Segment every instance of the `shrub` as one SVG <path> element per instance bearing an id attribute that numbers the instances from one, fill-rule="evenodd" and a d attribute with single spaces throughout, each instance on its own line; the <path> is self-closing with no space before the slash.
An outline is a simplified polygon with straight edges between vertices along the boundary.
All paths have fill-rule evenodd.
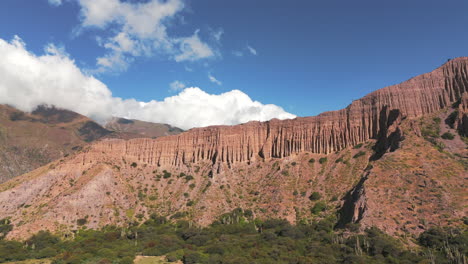
<path id="1" fill-rule="evenodd" d="M 163 178 L 166 179 L 171 177 L 172 176 L 171 173 L 170 173 L 165 170 L 163 172 Z"/>
<path id="2" fill-rule="evenodd" d="M 441 137 L 442 139 L 453 140 L 455 138 L 454 134 L 453 134 L 449 132 L 445 132 Z"/>
<path id="3" fill-rule="evenodd" d="M 186 212 L 177 212 L 169 218 L 174 219 L 179 219 L 187 216 L 189 214 Z"/>
<path id="4" fill-rule="evenodd" d="M 359 151 L 358 153 L 353 156 L 354 159 L 355 157 L 355 159 L 365 155 L 366 153 L 363 151 Z"/>
<path id="5" fill-rule="evenodd" d="M 186 177 L 185 175 L 185 181 L 188 182 L 194 179 L 195 178 L 191 175 L 187 175 Z"/>
<path id="6" fill-rule="evenodd" d="M 130 166 L 134 168 L 138 167 L 137 166 L 137 164 L 138 163 L 134 162 L 133 163 L 132 162 Z"/>
<path id="7" fill-rule="evenodd" d="M 203 256 L 199 253 L 195 251 L 188 251 L 184 254 L 183 259 L 183 263 L 186 264 L 191 264 L 202 263 L 203 259 Z"/>
<path id="8" fill-rule="evenodd" d="M 354 149 L 358 149 L 362 147 L 363 145 L 363 143 L 360 143 L 356 145 L 352 148 Z"/>
<path id="9" fill-rule="evenodd" d="M 25 114 L 21 112 L 12 112 L 14 113 L 10 114 L 10 120 L 12 121 L 16 121 L 25 120 Z"/>
<path id="10" fill-rule="evenodd" d="M 315 163 L 315 159 L 313 158 L 311 158 L 308 162 L 311 164 Z"/>
<path id="11" fill-rule="evenodd" d="M 86 224 L 87 223 L 87 219 L 83 218 L 79 219 L 77 219 L 77 224 L 78 226 L 82 226 Z"/>
<path id="12" fill-rule="evenodd" d="M 319 159 L 319 163 L 321 164 L 325 164 L 323 163 L 327 162 L 328 158 L 327 160 L 327 157 L 323 157 Z"/>
<path id="13" fill-rule="evenodd" d="M 3 219 L 1 220 L 0 221 L 0 240 L 2 239 L 13 229 L 13 225 L 11 225 L 11 223 L 9 219 Z"/>
<path id="14" fill-rule="evenodd" d="M 315 204 L 311 209 L 311 212 L 316 215 L 326 210 L 326 205 L 324 201 L 320 201 L 316 203 Z"/>
<path id="15" fill-rule="evenodd" d="M 315 201 L 321 199 L 321 194 L 317 192 L 313 192 L 309 197 L 309 198 L 311 201 Z"/>

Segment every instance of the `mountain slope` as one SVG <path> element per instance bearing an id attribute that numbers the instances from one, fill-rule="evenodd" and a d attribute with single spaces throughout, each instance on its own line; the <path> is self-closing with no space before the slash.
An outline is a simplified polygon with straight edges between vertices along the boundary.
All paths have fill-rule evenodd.
<path id="1" fill-rule="evenodd" d="M 139 134 L 142 137 L 155 138 L 163 136 L 174 135 L 179 134 L 184 131 L 182 129 L 165 124 L 154 123 L 141 121 L 137 120 L 133 120 L 121 118 L 114 118 L 107 123 L 104 127 L 109 130 L 121 133 Z"/>
<path id="2" fill-rule="evenodd" d="M 94 143 L 79 152 L 18 177 L 0 185 L 0 219 L 10 217 L 15 226 L 9 237 L 24 237 L 39 230 L 48 229 L 66 234 L 85 225 L 93 229 L 110 224 L 124 225 L 130 222 L 141 221 L 153 213 L 169 216 L 173 219 L 185 218 L 201 225 L 208 224 L 220 215 L 236 208 L 251 209 L 255 217 L 281 217 L 293 222 L 310 221 L 339 213 L 338 226 L 360 224 L 364 227 L 375 225 L 392 234 L 416 234 L 430 226 L 441 224 L 459 224 L 466 211 L 463 192 L 466 188 L 464 181 L 467 176 L 467 153 L 466 144 L 456 131 L 461 126 L 450 125 L 453 118 L 451 105 L 460 100 L 455 120 L 462 123 L 466 115 L 463 98 L 468 86 L 468 58 L 460 58 L 451 61 L 431 73 L 421 75 L 401 84 L 384 88 L 354 102 L 345 109 L 310 117 L 282 121 L 254 122 L 236 126 L 219 126 L 193 129 L 179 135 L 162 137 L 155 139 L 108 139 Z M 454 137 L 441 137 L 442 130 Z"/>
<path id="3" fill-rule="evenodd" d="M 111 133 L 110 131 L 104 129 L 93 121 L 88 118 L 73 112 L 52 107 L 39 107 L 30 114 L 20 111 L 12 107 L 0 104 L 0 183 L 15 176 L 25 173 L 59 158 L 70 154 L 86 145 L 90 142 L 103 137 Z"/>
<path id="4" fill-rule="evenodd" d="M 346 108 L 341 110 L 328 112 L 312 117 L 304 117 L 291 120 L 273 120 L 266 122 L 251 122 L 236 126 L 216 126 L 192 129 L 179 135 L 159 138 L 155 140 L 107 141 L 95 146 L 104 152 L 113 151 L 119 151 L 123 155 L 132 156 L 145 162 L 162 166 L 184 166 L 193 162 L 204 161 L 216 164 L 228 164 L 260 161 L 266 159 L 287 157 L 295 153 L 306 152 L 329 154 L 371 139 L 375 139 L 385 132 L 387 128 L 396 116 L 403 118 L 415 118 L 435 112 L 452 105 L 468 90 L 468 57 L 453 59 L 432 72 L 418 76 L 400 84 L 383 88 L 355 101 Z"/>
<path id="5" fill-rule="evenodd" d="M 129 120 L 121 125 L 123 119 L 117 119 L 113 126 L 112 122 L 105 128 L 88 118 L 77 113 L 63 109 L 58 109 L 52 106 L 40 106 L 31 113 L 22 112 L 10 106 L 0 104 L 0 183 L 14 177 L 28 172 L 52 161 L 74 153 L 90 143 L 103 138 L 115 138 L 128 139 L 146 137 L 158 137 L 164 135 L 181 133 L 180 129 L 163 124 L 158 124 L 133 120 Z"/>

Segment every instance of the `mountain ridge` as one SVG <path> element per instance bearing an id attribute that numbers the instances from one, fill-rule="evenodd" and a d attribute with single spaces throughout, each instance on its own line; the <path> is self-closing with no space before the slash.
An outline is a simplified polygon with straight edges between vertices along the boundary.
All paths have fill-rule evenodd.
<path id="1" fill-rule="evenodd" d="M 333 216 L 338 212 L 338 224 L 343 227 L 362 224 L 362 228 L 376 226 L 393 235 L 417 234 L 436 224 L 459 224 L 466 210 L 463 206 L 463 181 L 466 177 L 466 145 L 455 131 L 460 128 L 444 123 L 456 112 L 454 124 L 463 124 L 467 114 L 466 100 L 468 57 L 450 61 L 433 72 L 416 77 L 396 86 L 396 92 L 387 87 L 352 103 L 348 108 L 311 117 L 263 122 L 251 122 L 235 126 L 218 126 L 192 129 L 184 133 L 152 139 L 104 139 L 85 147 L 79 152 L 17 177 L 0 185 L 0 218 L 10 218 L 15 227 L 7 236 L 11 238 L 23 238 L 40 230 L 51 230 L 67 236 L 84 226 L 91 228 L 139 223 L 154 213 L 174 220 L 185 219 L 199 225 L 208 225 L 219 216 L 236 208 L 251 209 L 255 217 L 283 218 L 291 222 L 310 221 Z M 441 131 L 446 131 L 453 139 L 441 137 Z M 452 109 L 459 100 L 458 110 Z"/>
<path id="2" fill-rule="evenodd" d="M 235 126 L 213 126 L 201 128 L 194 128 L 174 137 L 164 137 L 154 140 L 106 141 L 93 146 L 99 151 L 119 151 L 125 155 L 133 156 L 144 162 L 153 163 L 162 166 L 181 166 L 188 163 L 202 160 L 232 164 L 238 162 L 251 162 L 256 160 L 285 157 L 295 153 L 306 151 L 314 153 L 328 154 L 365 141 L 369 139 L 376 139 L 382 131 L 388 129 L 385 120 L 389 119 L 392 110 L 396 109 L 400 111 L 402 118 L 413 118 L 432 113 L 449 106 L 456 102 L 468 89 L 468 57 L 461 57 L 449 61 L 434 71 L 414 77 L 403 83 L 380 89 L 352 102 L 348 107 L 340 110 L 327 112 L 311 117 L 300 117 L 289 120 L 272 120 L 264 122 L 258 122 L 254 121 Z"/>
<path id="3" fill-rule="evenodd" d="M 157 137 L 162 135 L 179 133 L 178 128 L 171 131 L 172 127 L 164 125 L 138 121 L 138 129 L 133 129 L 132 125 L 128 126 L 126 131 L 117 131 L 105 128 L 89 118 L 77 113 L 67 110 L 45 105 L 39 105 L 30 114 L 7 105 L 0 105 L 0 183 L 14 177 L 30 171 L 55 160 L 74 153 L 92 142 L 104 138 L 120 138 L 127 139 L 146 136 Z M 148 131 L 150 135 L 144 135 Z"/>

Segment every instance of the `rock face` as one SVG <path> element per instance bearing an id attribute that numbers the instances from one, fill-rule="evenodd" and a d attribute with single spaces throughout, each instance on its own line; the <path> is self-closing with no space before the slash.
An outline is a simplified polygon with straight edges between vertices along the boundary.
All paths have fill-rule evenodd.
<path id="1" fill-rule="evenodd" d="M 457 115 L 454 123 L 455 127 L 459 132 L 462 136 L 468 137 L 468 93 L 464 93 L 461 99 L 460 98 L 460 103 L 456 112 Z"/>
<path id="2" fill-rule="evenodd" d="M 452 104 L 460 98 L 468 89 L 468 57 L 462 57 L 450 61 L 432 72 L 415 77 L 403 83 L 378 90 L 354 102 L 344 109 L 337 111 L 326 112 L 314 117 L 306 117 L 289 120 L 273 120 L 266 122 L 252 122 L 235 126 L 216 126 L 193 129 L 179 135 L 159 138 L 155 140 L 147 139 L 136 139 L 128 141 L 116 140 L 105 141 L 95 145 L 92 151 L 111 153 L 116 155 L 132 157 L 149 164 L 155 164 L 161 166 L 174 166 L 178 167 L 200 161 L 208 161 L 214 164 L 221 163 L 230 165 L 236 163 L 287 157 L 295 153 L 306 152 L 328 154 L 370 139 L 374 139 L 388 130 L 389 120 L 393 119 L 394 110 L 398 110 L 402 118 L 412 118 L 435 112 Z"/>
<path id="3" fill-rule="evenodd" d="M 419 233 L 431 226 L 460 222 L 468 211 L 464 203 L 466 194 L 466 147 L 461 145 L 462 155 L 454 155 L 450 148 L 440 151 L 443 145 L 425 138 L 423 131 L 430 127 L 422 120 L 445 120 L 450 113 L 446 110 L 462 97 L 458 112 L 466 113 L 466 95 L 468 84 L 468 58 L 458 58 L 430 73 L 419 76 L 401 84 L 384 88 L 354 102 L 345 109 L 315 116 L 282 121 L 252 122 L 235 126 L 218 126 L 193 129 L 180 134 L 157 138 L 113 139 L 105 139 L 84 147 L 81 151 L 0 184 L 0 219 L 10 218 L 15 227 L 8 237 L 25 238 L 41 229 L 56 231 L 63 234 L 80 228 L 78 220 L 86 220 L 87 228 L 98 228 L 108 225 L 121 225 L 146 219 L 153 213 L 173 219 L 185 219 L 201 225 L 209 225 L 219 216 L 236 208 L 251 209 L 255 217 L 285 218 L 289 221 L 313 221 L 336 212 L 336 208 L 340 208 L 339 226 L 359 222 L 363 227 L 376 226 L 389 233 L 398 234 Z M 328 204 L 324 212 L 310 212 L 319 202 Z M 5 124 L 27 122 L 24 116 L 18 115 Z M 49 120 L 61 120 L 59 127 L 68 119 L 47 114 Z M 309 198 L 313 192 L 321 193 L 321 200 L 317 201 Z M 440 130 L 431 125 L 435 133 Z"/>

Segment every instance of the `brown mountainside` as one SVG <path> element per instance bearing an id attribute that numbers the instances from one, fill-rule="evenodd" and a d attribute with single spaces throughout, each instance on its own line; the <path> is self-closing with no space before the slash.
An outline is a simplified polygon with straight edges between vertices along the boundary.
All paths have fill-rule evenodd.
<path id="1" fill-rule="evenodd" d="M 155 138 L 163 136 L 174 135 L 182 133 L 183 131 L 182 129 L 165 124 L 146 122 L 138 120 L 130 119 L 118 118 L 114 118 L 107 123 L 104 127 L 109 130 L 121 133 L 127 133 L 141 135 L 142 137 Z"/>
<path id="2" fill-rule="evenodd" d="M 180 166 L 204 160 L 214 164 L 221 163 L 233 164 L 239 162 L 250 162 L 266 159 L 287 157 L 295 153 L 306 152 L 328 154 L 368 140 L 377 138 L 381 133 L 385 133 L 395 117 L 399 115 L 403 118 L 413 118 L 432 113 L 452 105 L 468 90 L 468 57 L 453 59 L 432 72 L 418 76 L 400 84 L 380 89 L 354 102 L 343 110 L 327 112 L 313 117 L 304 117 L 291 120 L 273 120 L 266 122 L 251 122 L 236 126 L 216 126 L 194 129 L 176 136 L 163 137 L 155 140 L 147 139 L 138 139 L 127 141 L 105 141 L 94 145 L 95 151 L 116 152 L 126 156 L 131 156 L 146 163 L 164 166 Z"/>
<path id="3" fill-rule="evenodd" d="M 0 105 L 0 183 L 19 175 L 23 174 L 46 164 L 52 161 L 74 153 L 90 143 L 102 138 L 113 138 L 128 139 L 144 137 L 155 137 L 180 133 L 179 129 L 163 124 L 158 124 L 134 120 L 124 125 L 125 129 L 110 126 L 105 128 L 88 118 L 72 111 L 45 106 L 40 106 L 31 113 L 26 113 L 6 105 Z"/>
<path id="4" fill-rule="evenodd" d="M 220 215 L 238 207 L 252 210 L 256 217 L 281 217 L 293 222 L 310 221 L 339 213 L 338 226 L 360 223 L 363 227 L 375 225 L 391 234 L 416 234 L 434 225 L 459 224 L 466 212 L 465 190 L 468 164 L 465 139 L 456 133 L 467 114 L 462 94 L 468 91 L 468 58 L 459 58 L 451 61 L 430 73 L 419 76 L 401 84 L 384 88 L 354 102 L 345 109 L 326 113 L 316 116 L 283 121 L 253 122 L 236 126 L 219 126 L 193 129 L 181 134 L 153 139 L 106 139 L 92 144 L 76 154 L 51 163 L 0 185 L 0 219 L 10 217 L 15 226 L 9 236 L 23 238 L 39 230 L 48 229 L 66 234 L 80 227 L 79 222 L 93 229 L 110 224 L 124 225 L 130 221 L 142 221 L 153 213 L 177 219 L 183 218 L 202 225 L 207 225 Z M 454 138 L 440 137 L 442 132 L 452 134 Z"/>
<path id="5" fill-rule="evenodd" d="M 59 158 L 75 152 L 90 142 L 112 133 L 106 130 L 88 118 L 73 112 L 52 107 L 47 107 L 41 106 L 31 113 L 26 113 L 6 105 L 0 105 L 0 183 L 15 176 L 25 173 Z"/>

